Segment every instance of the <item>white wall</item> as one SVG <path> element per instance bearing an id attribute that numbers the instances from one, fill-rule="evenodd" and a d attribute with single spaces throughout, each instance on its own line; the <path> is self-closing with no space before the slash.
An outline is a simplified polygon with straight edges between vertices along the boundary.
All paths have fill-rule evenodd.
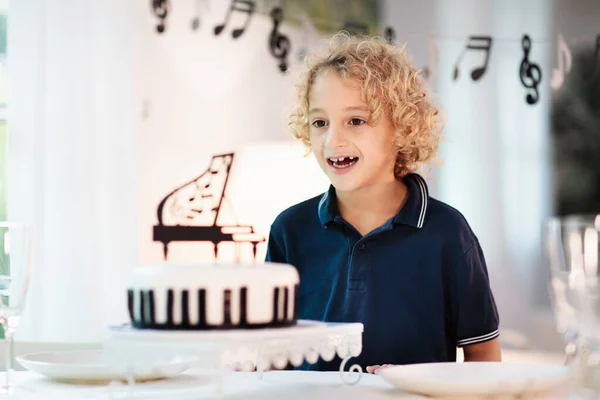
<path id="1" fill-rule="evenodd" d="M 229 2 L 211 2 L 210 11 L 204 10 L 201 29 L 191 31 L 189 21 L 195 1 L 179 1 L 168 20 L 168 29 L 164 35 L 154 34 L 154 19 L 144 17 L 144 34 L 142 66 L 142 97 L 148 112 L 142 123 L 138 141 L 140 151 L 139 174 L 138 244 L 141 264 L 162 260 L 163 244 L 152 241 L 152 226 L 157 223 L 156 208 L 166 194 L 205 171 L 213 154 L 236 152 L 228 193 L 229 203 L 225 203 L 219 220 L 221 224 L 241 223 L 254 225 L 258 233 L 267 236 L 270 224 L 278 212 L 292 203 L 285 203 L 286 196 L 273 198 L 275 204 L 261 212 L 257 211 L 274 194 L 296 193 L 298 200 L 316 195 L 328 188 L 316 165 L 304 163 L 302 148 L 293 151 L 281 150 L 289 156 L 287 163 L 282 163 L 282 158 L 274 154 L 267 169 L 252 168 L 258 175 L 243 174 L 243 170 L 253 167 L 244 164 L 244 147 L 263 143 L 292 141 L 286 124 L 293 100 L 293 87 L 299 65 L 297 54 L 302 35 L 298 29 L 285 25 L 282 29 L 292 42 L 292 53 L 289 58 L 292 69 L 286 76 L 277 71 L 277 61 L 269 54 L 268 42 L 273 22 L 265 15 L 254 15 L 246 32 L 238 39 L 232 39 L 229 27 L 219 36 L 214 35 L 212 28 L 223 21 Z M 172 242 L 169 246 L 169 261 L 211 261 L 213 256 L 212 244 Z M 233 259 L 232 245 L 222 244 L 221 260 Z M 247 178 L 265 183 L 252 189 L 239 180 L 240 173 Z M 242 13 L 235 13 L 229 26 L 242 24 L 245 17 Z M 245 247 L 244 260 L 251 260 L 250 247 Z M 263 260 L 266 246 L 261 244 L 258 259 Z M 298 163 L 308 170 L 301 171 L 294 166 Z M 313 186 L 314 179 L 321 183 Z"/>

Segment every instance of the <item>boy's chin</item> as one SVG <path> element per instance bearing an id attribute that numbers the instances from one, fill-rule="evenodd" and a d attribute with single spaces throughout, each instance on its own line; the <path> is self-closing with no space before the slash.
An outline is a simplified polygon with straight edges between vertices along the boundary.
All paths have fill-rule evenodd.
<path id="1" fill-rule="evenodd" d="M 343 180 L 345 179 L 333 178 L 335 179 L 330 179 L 330 181 L 332 185 L 336 190 L 336 191 L 345 192 L 351 192 L 356 190 L 360 188 L 361 185 L 355 181 L 350 181 L 350 182 Z"/>

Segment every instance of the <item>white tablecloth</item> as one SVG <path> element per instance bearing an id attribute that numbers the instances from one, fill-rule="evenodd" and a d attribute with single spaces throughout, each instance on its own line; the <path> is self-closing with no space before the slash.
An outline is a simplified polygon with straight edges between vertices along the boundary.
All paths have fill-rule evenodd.
<path id="1" fill-rule="evenodd" d="M 203 371 L 191 370 L 171 379 L 137 384 L 133 393 L 128 393 L 125 384 L 117 386 L 73 384 L 55 382 L 31 372 L 16 372 L 14 378 L 17 385 L 17 399 L 121 399 L 129 398 L 138 399 L 196 399 L 259 400 L 297 400 L 301 399 L 318 400 L 365 400 L 418 400 L 431 398 L 401 392 L 391 386 L 378 376 L 365 374 L 356 386 L 345 386 L 337 372 L 270 371 L 265 374 L 260 381 L 255 373 L 230 372 L 224 377 L 222 397 L 215 396 L 215 382 L 211 380 L 211 375 Z M 578 396 L 569 397 L 566 392 L 536 396 L 532 398 L 548 400 L 587 398 Z M 502 399 L 494 397 L 494 400 Z"/>

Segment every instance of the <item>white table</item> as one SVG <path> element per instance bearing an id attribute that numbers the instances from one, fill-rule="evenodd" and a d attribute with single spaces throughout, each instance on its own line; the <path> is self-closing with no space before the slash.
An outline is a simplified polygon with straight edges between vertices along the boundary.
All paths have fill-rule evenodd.
<path id="1" fill-rule="evenodd" d="M 258 380 L 255 373 L 231 372 L 225 377 L 223 399 L 232 400 L 298 400 L 302 399 L 317 400 L 365 400 L 419 400 L 431 398 L 399 392 L 378 376 L 365 374 L 356 386 L 348 386 L 342 383 L 338 372 L 271 371 L 264 374 L 263 380 Z M 190 370 L 172 379 L 138 384 L 131 398 L 136 399 L 214 399 L 215 387 L 206 371 Z M 110 399 L 108 385 L 85 385 L 54 382 L 32 372 L 16 372 L 14 378 L 19 387 L 16 399 Z M 113 399 L 129 399 L 125 386 L 113 387 Z M 534 399 L 554 400 L 568 398 L 564 392 L 538 396 Z M 589 398 L 582 395 L 570 399 L 585 399 Z M 493 400 L 503 400 L 504 398 L 494 397 Z"/>

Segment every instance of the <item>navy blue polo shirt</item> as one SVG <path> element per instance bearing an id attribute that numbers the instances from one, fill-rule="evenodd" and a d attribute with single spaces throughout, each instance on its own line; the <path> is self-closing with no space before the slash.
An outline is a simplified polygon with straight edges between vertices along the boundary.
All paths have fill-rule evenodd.
<path id="1" fill-rule="evenodd" d="M 357 360 L 351 360 L 365 368 L 369 365 L 456 361 L 456 347 L 489 341 L 498 336 L 499 318 L 489 282 L 485 259 L 477 239 L 462 214 L 453 208 L 429 196 L 426 183 L 418 174 L 409 174 L 403 179 L 408 188 L 408 198 L 398 214 L 366 236 L 362 236 L 340 216 L 333 186 L 328 192 L 291 207 L 280 214 L 271 226 L 266 261 L 287 263 L 297 267 L 300 277 L 298 318 L 331 322 L 360 322 L 364 324 L 363 349 Z M 337 358 L 331 362 L 320 361 L 314 365 L 304 364 L 302 369 L 337 370 L 341 360 Z"/>

